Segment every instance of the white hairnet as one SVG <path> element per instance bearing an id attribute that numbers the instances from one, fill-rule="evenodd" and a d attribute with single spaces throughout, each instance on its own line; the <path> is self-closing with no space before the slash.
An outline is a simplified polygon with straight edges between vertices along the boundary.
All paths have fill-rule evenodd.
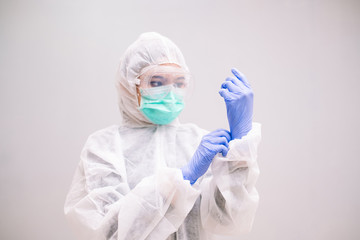
<path id="1" fill-rule="evenodd" d="M 135 85 L 140 83 L 138 78 L 143 72 L 145 68 L 148 69 L 154 66 L 171 63 L 179 66 L 185 70 L 188 71 L 183 55 L 177 46 L 169 39 L 155 32 L 142 33 L 137 40 L 128 47 L 121 59 L 117 75 L 116 83 L 118 92 L 119 107 L 122 117 L 123 125 L 139 126 L 152 124 L 149 120 L 148 121 L 138 109 L 138 103 Z"/>

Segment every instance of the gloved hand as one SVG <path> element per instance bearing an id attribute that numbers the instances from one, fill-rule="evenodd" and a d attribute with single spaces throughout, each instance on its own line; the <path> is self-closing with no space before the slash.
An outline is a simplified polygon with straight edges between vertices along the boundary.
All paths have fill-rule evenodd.
<path id="1" fill-rule="evenodd" d="M 191 160 L 188 164 L 181 168 L 183 174 L 184 180 L 190 180 L 190 184 L 194 184 L 198 178 L 202 176 L 207 170 L 216 154 L 221 152 L 223 156 L 226 156 L 228 152 L 228 143 L 231 139 L 229 131 L 222 129 L 218 129 L 204 136 L 203 137 L 198 147 Z"/>
<path id="2" fill-rule="evenodd" d="M 236 78 L 232 77 L 228 77 L 225 81 L 221 86 L 219 93 L 224 99 L 226 104 L 227 111 L 227 115 L 232 139 L 240 139 L 244 136 L 250 131 L 252 127 L 253 105 L 253 92 L 251 88 L 249 83 L 244 75 L 237 70 L 236 68 L 230 69 Z"/>

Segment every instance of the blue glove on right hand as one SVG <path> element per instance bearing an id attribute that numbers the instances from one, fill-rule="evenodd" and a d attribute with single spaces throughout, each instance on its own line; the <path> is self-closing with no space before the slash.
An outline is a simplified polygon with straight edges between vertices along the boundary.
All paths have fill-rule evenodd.
<path id="1" fill-rule="evenodd" d="M 188 164 L 181 168 L 183 174 L 184 180 L 190 180 L 190 184 L 194 184 L 198 178 L 202 176 L 207 170 L 216 154 L 221 152 L 224 157 L 228 152 L 228 143 L 231 139 L 229 131 L 222 129 L 218 129 L 206 135 L 202 138 L 201 142 L 198 147 L 191 160 Z"/>

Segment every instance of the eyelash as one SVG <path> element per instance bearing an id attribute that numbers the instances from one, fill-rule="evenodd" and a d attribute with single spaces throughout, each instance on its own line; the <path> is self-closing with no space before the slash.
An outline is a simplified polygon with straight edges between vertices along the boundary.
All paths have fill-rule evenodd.
<path id="1" fill-rule="evenodd" d="M 150 84 L 151 87 L 158 87 L 163 85 L 161 81 L 151 81 Z"/>
<path id="2" fill-rule="evenodd" d="M 181 88 L 185 86 L 185 84 L 181 82 L 177 83 L 175 83 L 173 84 L 179 88 Z"/>
<path id="3" fill-rule="evenodd" d="M 164 84 L 160 81 L 151 81 L 150 84 L 151 87 L 158 87 L 163 85 Z M 178 83 L 174 83 L 174 87 L 181 88 L 182 88 L 186 85 L 184 83 L 180 82 Z"/>

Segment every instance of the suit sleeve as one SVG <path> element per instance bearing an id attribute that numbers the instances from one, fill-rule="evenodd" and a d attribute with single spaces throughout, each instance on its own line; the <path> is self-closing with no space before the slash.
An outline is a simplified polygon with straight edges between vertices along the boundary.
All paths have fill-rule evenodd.
<path id="1" fill-rule="evenodd" d="M 257 151 L 258 145 L 261 139 L 261 125 L 257 123 L 253 123 L 253 128 L 248 134 L 241 139 L 237 139 L 230 142 L 229 147 L 229 151 L 226 157 L 222 157 L 219 153 L 214 159 L 211 166 L 211 174 L 204 178 L 200 185 L 202 191 L 201 196 L 201 222 L 206 232 L 223 236 L 238 236 L 245 232 L 249 232 L 251 230 L 258 204 L 259 196 L 255 184 L 259 174 L 259 170 L 257 162 Z"/>

